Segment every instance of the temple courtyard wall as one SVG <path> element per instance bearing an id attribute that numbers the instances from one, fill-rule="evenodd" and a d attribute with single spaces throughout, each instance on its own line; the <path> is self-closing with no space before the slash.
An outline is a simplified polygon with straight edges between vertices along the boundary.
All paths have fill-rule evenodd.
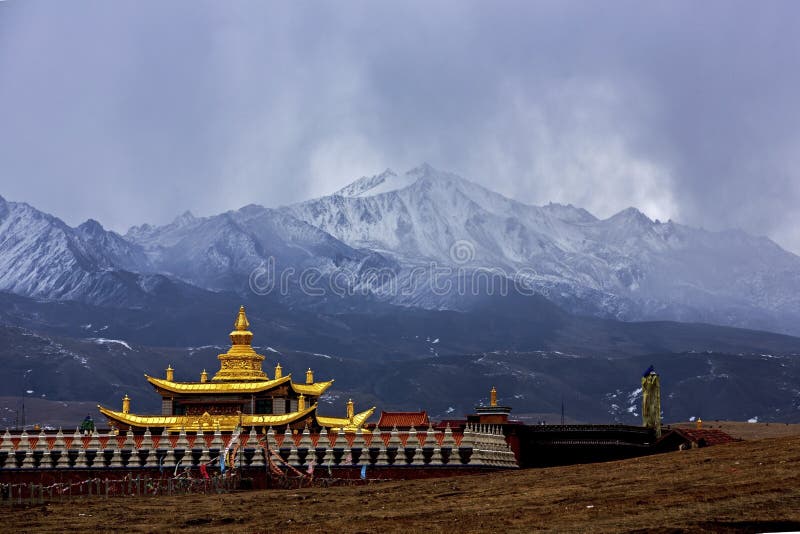
<path id="1" fill-rule="evenodd" d="M 195 477 L 220 474 L 220 455 L 227 453 L 225 470 L 236 470 L 238 476 L 252 480 L 253 487 L 269 487 L 270 481 L 285 475 L 316 472 L 317 476 L 344 479 L 361 478 L 362 474 L 371 479 L 394 479 L 450 476 L 518 467 L 516 459 L 499 426 L 469 425 L 461 432 L 426 430 L 345 433 L 327 432 L 313 434 L 308 431 L 276 433 L 271 429 L 259 432 L 254 428 L 239 434 L 216 432 L 145 433 L 138 435 L 130 432 L 122 434 L 93 432 L 89 435 L 76 432 L 71 435 L 41 431 L 37 434 L 6 432 L 0 440 L 0 482 L 63 482 L 99 478 L 178 476 L 179 472 Z"/>

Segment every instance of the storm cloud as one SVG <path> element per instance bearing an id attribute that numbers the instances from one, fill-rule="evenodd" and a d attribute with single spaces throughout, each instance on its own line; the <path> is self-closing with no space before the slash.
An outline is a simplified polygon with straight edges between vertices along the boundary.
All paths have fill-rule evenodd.
<path id="1" fill-rule="evenodd" d="M 0 1 L 0 194 L 10 200 L 26 201 L 75 225 L 91 216 L 117 231 L 142 222 L 165 223 L 187 208 L 202 216 L 252 203 L 277 206 L 329 193 L 358 177 L 391 168 L 402 172 L 423 162 L 457 173 L 518 200 L 539 204 L 551 201 L 577 204 L 602 217 L 634 205 L 650 216 L 713 229 L 737 228 L 769 237 L 796 253 L 800 251 L 800 8 L 797 2 L 397 2 L 274 3 L 252 2 L 39 2 Z"/>

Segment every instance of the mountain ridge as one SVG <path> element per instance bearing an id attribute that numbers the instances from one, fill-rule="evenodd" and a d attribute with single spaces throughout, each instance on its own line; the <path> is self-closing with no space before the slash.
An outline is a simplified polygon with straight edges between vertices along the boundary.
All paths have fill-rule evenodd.
<path id="1" fill-rule="evenodd" d="M 288 206 L 283 209 L 355 247 L 364 247 L 380 251 L 414 267 L 425 261 L 437 261 L 452 266 L 503 269 L 510 273 L 529 267 L 536 269 L 535 289 L 570 310 L 627 320 L 696 320 L 741 326 L 755 325 L 795 333 L 800 315 L 800 258 L 767 239 L 738 231 L 711 232 L 671 222 L 654 221 L 632 206 L 601 220 L 579 207 L 551 204 L 539 207 L 516 202 L 453 174 L 440 172 L 425 164 L 409 171 L 403 179 L 394 173 L 359 179 L 348 187 L 358 191 L 355 196 L 330 195 Z M 451 259 L 452 246 L 463 242 L 469 246 L 469 265 Z M 426 307 L 453 306 L 452 302 L 422 298 L 415 301 Z M 395 180 L 397 187 L 385 187 L 388 179 Z"/>
<path id="2" fill-rule="evenodd" d="M 361 177 L 333 194 L 275 209 L 253 204 L 215 215 L 196 217 L 188 210 L 166 225 L 138 225 L 119 236 L 91 218 L 75 228 L 26 204 L 0 200 L 0 289 L 36 297 L 123 305 L 146 305 L 151 287 L 161 284 L 190 284 L 202 290 L 248 293 L 253 289 L 253 274 L 273 260 L 277 275 L 291 273 L 292 279 L 278 296 L 300 306 L 357 306 L 369 300 L 433 309 L 468 310 L 503 286 L 515 288 L 520 272 L 531 293 L 539 293 L 570 312 L 624 320 L 669 320 L 704 322 L 800 334 L 800 258 L 767 239 L 736 230 L 711 232 L 671 222 L 654 221 L 632 206 L 602 220 L 580 207 L 558 204 L 532 206 L 505 197 L 461 177 L 423 164 L 400 175 L 389 169 L 373 177 Z M 449 271 L 444 280 L 454 287 L 475 281 L 483 272 L 493 273 L 488 285 L 465 292 L 437 293 L 432 275 L 438 267 Z M 318 285 L 328 293 L 321 299 L 310 294 L 297 277 L 306 272 L 318 273 Z M 338 281 L 355 300 L 329 292 Z"/>

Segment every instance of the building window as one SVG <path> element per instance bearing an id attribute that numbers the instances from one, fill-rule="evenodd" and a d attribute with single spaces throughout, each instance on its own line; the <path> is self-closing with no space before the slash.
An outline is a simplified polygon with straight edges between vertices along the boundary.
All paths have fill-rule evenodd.
<path id="1" fill-rule="evenodd" d="M 272 414 L 272 399 L 257 399 L 255 402 L 255 414 Z"/>

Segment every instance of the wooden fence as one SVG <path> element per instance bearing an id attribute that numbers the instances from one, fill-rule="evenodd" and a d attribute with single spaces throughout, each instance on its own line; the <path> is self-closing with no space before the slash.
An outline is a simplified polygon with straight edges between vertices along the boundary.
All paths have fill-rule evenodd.
<path id="1" fill-rule="evenodd" d="M 58 482 L 50 484 L 24 483 L 8 483 L 0 484 L 0 505 L 30 505 L 71 499 L 106 498 L 122 496 L 165 496 L 195 494 L 218 494 L 239 490 L 242 486 L 242 478 L 234 473 L 229 475 L 218 475 L 207 478 L 176 477 L 168 478 L 158 478 L 146 476 L 126 476 L 120 479 L 92 478 L 75 482 Z"/>

